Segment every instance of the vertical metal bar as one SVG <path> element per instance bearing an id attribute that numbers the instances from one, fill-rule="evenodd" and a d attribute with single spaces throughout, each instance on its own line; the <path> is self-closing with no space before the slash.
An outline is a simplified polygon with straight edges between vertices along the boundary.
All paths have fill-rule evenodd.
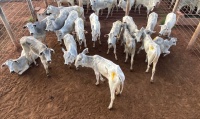
<path id="1" fill-rule="evenodd" d="M 82 7 L 83 7 L 82 0 L 79 0 L 79 6 Z"/>
<path id="2" fill-rule="evenodd" d="M 126 6 L 126 10 L 125 15 L 128 16 L 129 14 L 130 4 L 130 0 L 126 0 L 127 2 Z"/>
<path id="3" fill-rule="evenodd" d="M 31 13 L 33 20 L 36 21 L 37 17 L 35 13 L 34 6 L 33 8 L 32 1 L 30 0 L 26 0 L 28 4 L 29 9 Z"/>
<path id="4" fill-rule="evenodd" d="M 193 35 L 189 43 L 188 42 L 187 50 L 190 50 L 194 44 L 196 40 L 197 39 L 200 32 L 200 21 L 194 33 L 193 34 Z"/>
<path id="5" fill-rule="evenodd" d="M 181 0 L 176 0 L 176 2 L 172 11 L 174 13 L 176 13 L 178 6 Z"/>
<path id="6" fill-rule="evenodd" d="M 1 20 L 2 20 L 8 34 L 11 39 L 12 42 L 14 46 L 18 49 L 19 48 L 19 44 L 17 42 L 15 35 L 13 33 L 8 21 L 0 5 L 0 14 Z"/>
<path id="7" fill-rule="evenodd" d="M 44 0 L 45 8 L 49 7 L 48 6 L 48 4 L 47 0 Z"/>

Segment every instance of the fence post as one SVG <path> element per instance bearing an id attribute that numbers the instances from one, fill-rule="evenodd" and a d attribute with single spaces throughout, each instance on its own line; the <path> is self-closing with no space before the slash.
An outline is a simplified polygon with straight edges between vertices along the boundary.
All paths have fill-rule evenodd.
<path id="1" fill-rule="evenodd" d="M 32 1 L 30 0 L 26 0 L 28 4 L 29 9 L 31 13 L 33 19 L 35 22 L 37 18 L 35 13 L 34 8 L 32 4 Z"/>
<path id="2" fill-rule="evenodd" d="M 193 35 L 189 43 L 188 42 L 187 50 L 190 50 L 194 44 L 196 40 L 197 39 L 200 32 L 200 21 L 194 33 L 193 34 Z"/>
<path id="3" fill-rule="evenodd" d="M 83 7 L 82 0 L 79 0 L 79 6 L 82 7 Z"/>
<path id="4" fill-rule="evenodd" d="M 127 2 L 126 6 L 126 10 L 125 15 L 128 16 L 129 14 L 130 4 L 130 0 L 126 0 Z"/>
<path id="5" fill-rule="evenodd" d="M 9 35 L 14 46 L 18 49 L 19 48 L 19 44 L 18 44 L 14 35 L 12 31 L 8 21 L 0 5 L 0 14 L 1 20 L 2 20 L 7 32 L 8 32 L 8 36 Z"/>
<path id="6" fill-rule="evenodd" d="M 181 0 L 176 0 L 176 2 L 172 11 L 174 13 L 176 13 L 178 6 Z"/>
<path id="7" fill-rule="evenodd" d="M 49 7 L 48 6 L 48 4 L 47 0 L 44 0 L 45 8 Z"/>

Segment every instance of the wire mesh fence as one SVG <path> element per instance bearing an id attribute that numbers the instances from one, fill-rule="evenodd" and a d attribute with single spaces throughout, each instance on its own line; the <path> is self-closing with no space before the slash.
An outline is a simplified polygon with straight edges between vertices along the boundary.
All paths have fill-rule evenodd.
<path id="1" fill-rule="evenodd" d="M 28 31 L 23 29 L 23 26 L 26 22 L 31 21 L 31 14 L 29 10 L 28 5 L 26 0 L 1 0 L 0 2 L 0 6 L 1 6 L 10 24 L 16 38 L 18 41 L 22 36 L 27 35 L 29 35 Z M 187 45 L 190 40 L 196 28 L 198 23 L 199 23 L 200 16 L 199 12 L 197 15 L 197 10 L 199 6 L 199 0 L 181 0 L 181 1 L 178 6 L 178 10 L 180 10 L 182 14 L 178 13 L 178 23 L 179 23 L 175 28 L 182 35 L 179 39 L 179 42 L 185 42 Z M 1 20 L 0 21 L 0 40 L 1 38 L 0 45 L 0 62 L 1 64 L 4 60 L 3 56 L 4 58 L 8 55 L 13 53 L 13 47 L 11 41 Z M 158 14 L 162 22 L 167 14 L 172 11 L 174 4 L 175 0 L 161 0 L 160 4 L 156 7 L 155 7 L 154 11 Z M 141 8 L 141 13 L 139 14 L 138 10 L 135 11 L 134 5 L 131 10 L 129 15 L 134 17 L 132 18 L 142 18 L 146 19 L 146 8 L 144 7 Z M 121 9 L 117 10 L 116 7 L 113 12 L 113 16 L 108 18 L 108 20 L 111 19 L 121 19 L 125 14 L 125 12 Z M 200 60 L 200 38 L 198 37 L 192 50 L 197 56 Z M 45 8 L 45 5 L 43 0 L 32 0 L 32 3 L 34 7 L 38 7 Z M 53 1 L 55 0 L 47 0 L 48 4 L 52 5 L 57 6 L 56 2 Z M 105 15 L 107 15 L 107 10 L 104 10 L 104 14 L 99 18 L 105 18 Z M 85 15 L 88 17 L 91 12 L 93 12 L 90 7 L 90 13 Z M 85 11 L 86 13 L 86 5 L 84 5 Z"/>
<path id="2" fill-rule="evenodd" d="M 190 40 L 191 39 L 194 32 L 197 27 L 197 26 L 200 22 L 200 14 L 197 12 L 198 6 L 199 8 L 198 4 L 200 1 L 200 0 L 180 0 L 179 5 L 178 3 L 177 14 L 177 23 L 175 27 L 181 36 L 179 39 L 179 42 L 186 42 L 184 43 L 188 44 Z M 170 12 L 168 8 L 173 8 L 175 1 L 176 0 L 163 0 L 161 6 L 161 8 L 165 7 L 167 9 L 163 9 L 164 12 Z M 200 59 L 200 37 L 197 37 L 195 44 L 193 46 L 192 50 L 196 56 Z M 165 5 L 169 7 L 167 7 L 163 6 Z"/>
<path id="3" fill-rule="evenodd" d="M 28 35 L 28 32 L 24 30 L 23 31 L 23 26 L 26 22 L 30 20 L 30 12 L 28 8 L 28 6 L 25 0 L 22 0 L 18 1 L 2 1 L 1 0 L 0 5 L 9 23 L 15 37 L 17 41 L 23 36 L 26 35 Z M 13 54 L 15 49 L 7 32 L 4 25 L 3 24 L 1 20 L 0 21 L 0 41 L 0 63 L 2 63 L 8 56 Z"/>

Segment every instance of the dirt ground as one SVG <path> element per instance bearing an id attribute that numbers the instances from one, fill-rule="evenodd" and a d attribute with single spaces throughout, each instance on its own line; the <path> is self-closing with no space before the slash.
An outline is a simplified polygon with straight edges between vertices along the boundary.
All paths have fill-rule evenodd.
<path id="1" fill-rule="evenodd" d="M 103 37 L 103 35 L 109 33 L 113 22 L 117 19 L 121 19 L 123 15 L 115 16 L 105 20 L 105 14 L 101 19 L 101 37 L 102 45 L 96 44 L 96 48 L 92 48 L 90 24 L 89 26 L 88 15 L 87 16 L 85 27 L 89 32 L 86 36 L 90 55 L 98 54 L 114 62 L 120 66 L 126 77 L 123 94 L 115 98 L 113 109 L 108 111 L 107 107 L 110 101 L 110 93 L 107 81 L 105 82 L 100 82 L 99 86 L 94 85 L 96 83 L 94 72 L 91 68 L 81 68 L 77 72 L 73 66 L 71 70 L 67 65 L 64 65 L 63 53 L 59 44 L 58 44 L 54 33 L 48 33 L 47 37 L 48 45 L 55 50 L 56 53 L 52 56 L 52 62 L 50 72 L 51 78 L 46 78 L 45 71 L 39 59 L 36 61 L 40 63 L 38 67 L 34 66 L 34 65 L 22 75 L 10 74 L 8 69 L 4 67 L 1 71 L 0 80 L 0 119 L 22 119 L 26 118 L 39 119 L 43 118 L 48 119 L 62 119 L 109 119 L 113 118 L 118 119 L 159 119 L 163 118 L 168 119 L 196 119 L 200 118 L 200 81 L 198 77 L 200 77 L 200 62 L 196 55 L 193 52 L 184 50 L 187 45 L 182 34 L 178 30 L 178 26 L 173 29 L 172 36 L 177 37 L 178 39 L 177 46 L 173 46 L 170 50 L 171 54 L 165 57 L 161 56 L 157 65 L 154 84 L 150 84 L 151 69 L 149 73 L 145 73 L 147 65 L 144 61 L 145 59 L 145 53 L 143 50 L 140 54 L 136 54 L 134 59 L 133 72 L 129 72 L 130 64 L 130 58 L 128 63 L 124 63 L 125 58 L 125 54 L 123 54 L 123 48 L 118 43 L 117 48 L 118 61 L 114 60 L 113 48 L 108 56 L 106 55 L 107 47 L 107 39 Z M 146 25 L 146 18 L 134 17 L 135 22 L 139 28 Z M 18 52 L 14 52 L 8 56 L 10 58 L 17 58 L 20 54 Z M 156 31 L 160 30 L 159 26 L 156 26 Z M 137 49 L 141 44 L 137 42 Z M 157 33 L 152 36 L 153 38 L 158 35 Z M 78 52 L 83 51 L 78 48 Z M 4 57 L 2 61 L 7 60 Z"/>

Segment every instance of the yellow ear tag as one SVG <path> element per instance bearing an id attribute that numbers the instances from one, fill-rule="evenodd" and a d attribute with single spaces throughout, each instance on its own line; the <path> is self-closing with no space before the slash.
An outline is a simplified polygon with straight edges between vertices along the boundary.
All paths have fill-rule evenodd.
<path id="1" fill-rule="evenodd" d="M 113 81 L 116 75 L 115 71 L 114 73 L 113 71 L 111 74 L 111 78 Z"/>

